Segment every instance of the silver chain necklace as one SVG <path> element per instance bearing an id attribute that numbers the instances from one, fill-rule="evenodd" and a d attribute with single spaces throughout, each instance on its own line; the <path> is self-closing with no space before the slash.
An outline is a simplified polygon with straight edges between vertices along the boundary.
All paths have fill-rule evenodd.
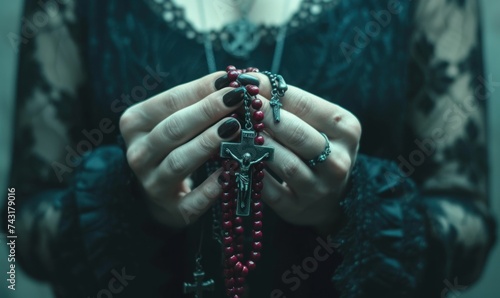
<path id="1" fill-rule="evenodd" d="M 242 14 L 242 18 L 235 22 L 228 24 L 225 28 L 229 36 L 233 36 L 234 37 L 222 40 L 222 46 L 226 52 L 236 57 L 243 58 L 247 58 L 252 51 L 256 48 L 260 41 L 260 35 L 257 26 L 248 19 L 247 14 L 250 8 L 249 4 L 254 4 L 255 0 L 245 6 L 244 9 L 240 5 L 240 11 Z M 277 36 L 276 37 L 276 43 L 271 68 L 271 73 L 277 73 L 280 67 L 286 38 L 287 26 L 288 28 L 286 21 L 280 28 Z M 209 72 L 210 73 L 217 71 L 216 61 L 213 48 L 213 44 L 208 31 L 203 33 L 204 39 L 204 46 L 207 64 Z M 204 5 L 204 0 L 198 0 L 200 8 L 202 10 L 201 17 L 205 28 L 206 26 L 206 15 Z M 282 10 L 286 13 L 286 9 Z"/>

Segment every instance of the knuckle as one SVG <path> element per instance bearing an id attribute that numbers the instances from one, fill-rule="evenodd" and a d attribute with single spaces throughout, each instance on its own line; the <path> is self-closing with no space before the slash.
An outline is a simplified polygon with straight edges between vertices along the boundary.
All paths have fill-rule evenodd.
<path id="1" fill-rule="evenodd" d="M 177 154 L 173 152 L 172 153 L 168 155 L 165 162 L 166 162 L 166 169 L 168 173 L 172 173 L 174 175 L 183 175 L 185 172 L 187 168 L 186 166 L 185 159 L 181 157 Z"/>
<path id="2" fill-rule="evenodd" d="M 211 200 L 216 199 L 219 195 L 220 191 L 220 187 L 218 186 L 213 182 L 211 183 L 209 183 L 203 187 L 201 191 L 204 198 L 207 198 Z"/>
<path id="3" fill-rule="evenodd" d="M 307 96 L 307 95 L 301 93 L 297 95 L 296 95 L 294 99 L 290 101 L 294 103 L 292 110 L 298 111 L 297 115 L 303 116 L 311 114 L 314 109 L 313 102 Z"/>
<path id="4" fill-rule="evenodd" d="M 301 147 L 307 144 L 307 136 L 305 131 L 300 125 L 296 125 L 291 129 L 289 141 L 292 146 L 297 147 Z"/>
<path id="5" fill-rule="evenodd" d="M 127 161 L 131 169 L 137 174 L 143 168 L 146 161 L 145 155 L 144 152 L 144 148 L 141 146 L 130 146 L 126 153 Z"/>
<path id="6" fill-rule="evenodd" d="M 205 118 L 206 119 L 212 119 L 216 118 L 217 112 L 216 107 L 217 106 L 213 104 L 213 102 L 207 100 L 201 102 L 200 111 Z"/>
<path id="7" fill-rule="evenodd" d="M 356 117 L 352 114 L 350 114 L 350 116 L 346 122 L 347 128 L 348 126 L 349 137 L 353 142 L 357 143 L 360 141 L 362 133 L 362 127 L 360 122 L 357 117 Z"/>
<path id="8" fill-rule="evenodd" d="M 155 202 L 161 202 L 160 198 L 161 198 L 163 194 L 161 190 L 163 189 L 159 186 L 158 180 L 156 176 L 153 177 L 149 177 L 142 182 L 142 185 L 144 189 L 150 198 Z"/>
<path id="9" fill-rule="evenodd" d="M 173 113 L 179 110 L 180 95 L 176 92 L 178 91 L 170 90 L 165 96 L 164 104 L 165 108 L 168 113 Z"/>
<path id="10" fill-rule="evenodd" d="M 320 183 L 315 186 L 315 190 L 317 195 L 315 201 L 319 200 L 323 198 L 331 193 L 331 187 L 328 185 L 324 183 Z"/>
<path id="11" fill-rule="evenodd" d="M 333 172 L 335 176 L 336 179 L 341 180 L 347 179 L 348 175 L 350 172 L 352 161 L 350 157 L 347 153 L 343 153 L 345 154 L 338 154 L 334 160 L 333 168 Z"/>
<path id="12" fill-rule="evenodd" d="M 215 139 L 211 138 L 205 134 L 202 134 L 199 139 L 199 149 L 203 151 L 205 153 L 210 154 L 208 153 L 213 153 L 214 151 L 218 146 L 214 140 Z"/>
<path id="13" fill-rule="evenodd" d="M 120 118 L 119 123 L 119 127 L 122 134 L 125 133 L 129 132 L 133 130 L 134 124 L 136 121 L 137 116 L 135 112 L 130 108 L 124 112 Z"/>
<path id="14" fill-rule="evenodd" d="M 288 161 L 283 164 L 282 169 L 283 174 L 283 178 L 285 181 L 289 180 L 293 178 L 298 174 L 300 167 L 299 168 L 299 163 L 297 162 Z"/>
<path id="15" fill-rule="evenodd" d="M 163 132 L 165 137 L 169 140 L 178 141 L 182 139 L 183 138 L 182 127 L 182 126 L 179 120 L 175 117 L 171 117 L 163 124 L 164 126 Z"/>

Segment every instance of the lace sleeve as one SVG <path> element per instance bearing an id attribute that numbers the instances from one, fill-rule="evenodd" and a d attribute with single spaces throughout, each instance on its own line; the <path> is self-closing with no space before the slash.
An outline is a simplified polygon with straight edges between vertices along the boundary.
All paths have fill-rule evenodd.
<path id="1" fill-rule="evenodd" d="M 406 172 L 414 168 L 414 173 L 407 172 L 417 182 L 423 194 L 429 226 L 429 243 L 431 252 L 427 261 L 435 266 L 425 274 L 430 279 L 454 281 L 466 286 L 477 279 L 482 270 L 487 254 L 493 241 L 494 227 L 492 218 L 488 211 L 486 121 L 485 110 L 488 88 L 482 67 L 482 52 L 479 23 L 478 0 L 438 0 L 415 2 L 415 27 L 412 39 L 411 96 L 409 125 L 413 136 Z M 441 288 L 447 287 L 441 282 Z M 450 197 L 443 198 L 443 193 Z"/>
<path id="2" fill-rule="evenodd" d="M 446 297 L 448 292 L 459 293 L 476 281 L 482 272 L 488 254 L 495 240 L 495 223 L 488 209 L 487 176 L 487 154 L 484 110 L 487 93 L 486 79 L 482 75 L 481 50 L 477 0 L 433 0 L 413 2 L 414 24 L 411 42 L 409 105 L 406 153 L 402 152 L 396 162 L 360 155 L 351 176 L 352 188 L 341 204 L 346 216 L 346 226 L 330 240 L 337 243 L 344 260 L 332 277 L 344 297 Z"/>
<path id="3" fill-rule="evenodd" d="M 11 173 L 11 185 L 15 186 L 18 203 L 17 233 L 24 236 L 19 238 L 19 258 L 21 263 L 29 273 L 40 278 L 47 278 L 53 264 L 48 245 L 50 239 L 56 232 L 60 215 L 58 204 L 67 193 L 67 182 L 78 162 L 77 158 L 68 156 L 68 148 L 73 148 L 82 124 L 82 107 L 79 99 L 80 91 L 85 83 L 85 78 L 81 52 L 78 39 L 82 33 L 77 25 L 76 8 L 76 1 L 52 2 L 43 3 L 35 0 L 26 2 L 23 16 L 25 20 L 32 20 L 24 25 L 21 32 L 20 55 L 17 86 L 15 125 L 14 151 Z"/>

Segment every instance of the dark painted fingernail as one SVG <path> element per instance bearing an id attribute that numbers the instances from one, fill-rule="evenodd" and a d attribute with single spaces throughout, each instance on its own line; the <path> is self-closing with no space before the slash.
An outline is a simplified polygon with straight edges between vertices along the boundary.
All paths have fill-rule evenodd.
<path id="1" fill-rule="evenodd" d="M 259 86 L 259 80 L 253 76 L 245 74 L 242 74 L 238 76 L 238 80 L 243 86 L 248 85 L 252 85 Z"/>
<path id="2" fill-rule="evenodd" d="M 221 138 L 225 139 L 228 138 L 234 134 L 239 130 L 240 126 L 238 120 L 234 119 L 229 119 L 221 125 L 218 129 L 218 134 Z"/>
<path id="3" fill-rule="evenodd" d="M 245 87 L 240 87 L 227 92 L 223 97 L 223 101 L 226 106 L 230 107 L 234 106 L 243 101 L 244 97 L 245 89 L 246 91 Z"/>
<path id="4" fill-rule="evenodd" d="M 225 87 L 229 87 L 228 86 L 230 82 L 226 73 L 225 75 L 219 78 L 215 81 L 215 87 L 218 91 L 219 90 Z"/>

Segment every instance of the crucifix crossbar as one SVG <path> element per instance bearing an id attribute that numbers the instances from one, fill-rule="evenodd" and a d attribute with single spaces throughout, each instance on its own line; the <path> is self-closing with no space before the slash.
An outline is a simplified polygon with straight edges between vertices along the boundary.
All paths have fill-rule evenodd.
<path id="1" fill-rule="evenodd" d="M 195 294 L 194 298 L 202 298 L 204 290 L 205 291 L 213 291 L 214 289 L 214 282 L 212 279 L 205 281 L 204 280 L 205 274 L 202 270 L 198 270 L 193 273 L 194 279 L 194 283 L 184 283 L 184 293 L 186 294 L 193 293 Z"/>
<path id="2" fill-rule="evenodd" d="M 250 205 L 252 181 L 252 166 L 257 163 L 263 160 L 272 160 L 274 156 L 274 147 L 254 145 L 255 132 L 251 130 L 242 130 L 240 143 L 223 142 L 221 145 L 220 156 L 224 158 L 230 158 L 236 160 L 239 164 L 239 170 L 237 174 L 238 191 L 236 211 L 236 215 L 241 216 L 250 216 Z"/>

